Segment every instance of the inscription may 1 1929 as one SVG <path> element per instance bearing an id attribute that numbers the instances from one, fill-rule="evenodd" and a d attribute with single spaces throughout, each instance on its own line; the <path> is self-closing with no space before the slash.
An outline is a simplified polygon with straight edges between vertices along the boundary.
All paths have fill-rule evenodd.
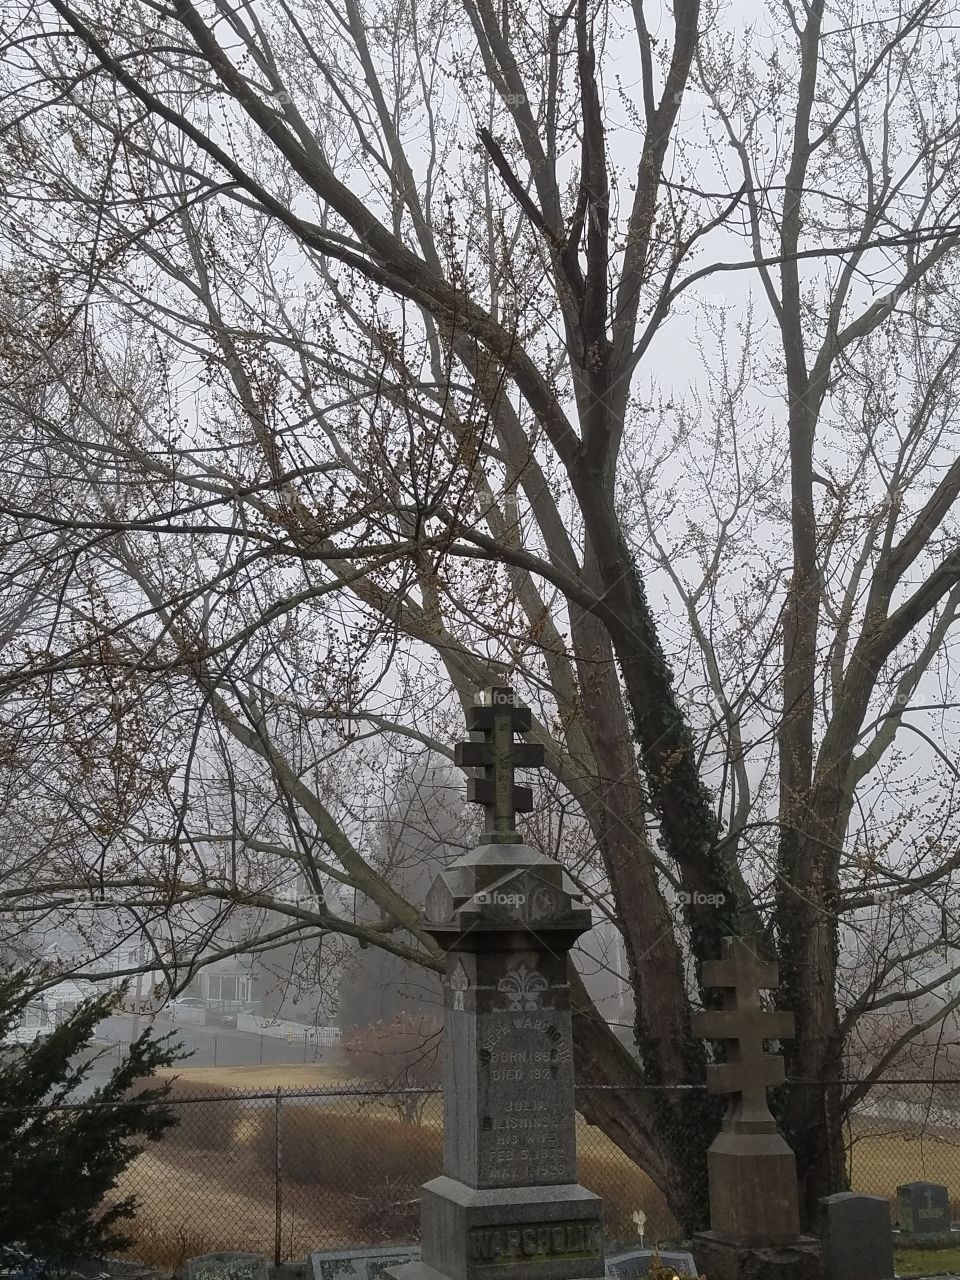
<path id="1" fill-rule="evenodd" d="M 602 1252 L 602 1229 L 599 1219 L 566 1222 L 536 1223 L 492 1227 L 476 1226 L 469 1230 L 469 1250 L 471 1259 L 477 1264 L 498 1265 L 535 1260 L 582 1258 L 596 1256 Z"/>
<path id="2" fill-rule="evenodd" d="M 553 1019 L 528 1015 L 512 1016 L 501 1013 L 487 1020 L 480 1050 L 482 1119 L 479 1156 L 484 1177 L 501 1185 L 565 1181 L 574 1177 L 574 1146 L 565 1113 L 572 1108 L 572 1067 L 569 1050 Z"/>

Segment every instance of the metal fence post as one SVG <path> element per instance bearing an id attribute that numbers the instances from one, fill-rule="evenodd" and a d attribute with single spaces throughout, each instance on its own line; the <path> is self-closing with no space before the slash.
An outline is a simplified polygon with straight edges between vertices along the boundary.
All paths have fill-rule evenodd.
<path id="1" fill-rule="evenodd" d="M 274 1265 L 280 1267 L 282 1260 L 282 1191 L 281 1168 L 281 1119 L 282 1091 L 278 1085 L 275 1096 L 275 1222 Z"/>

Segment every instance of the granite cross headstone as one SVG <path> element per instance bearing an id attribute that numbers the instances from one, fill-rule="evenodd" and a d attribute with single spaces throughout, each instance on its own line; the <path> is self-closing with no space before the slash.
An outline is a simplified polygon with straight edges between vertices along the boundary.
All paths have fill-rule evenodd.
<path id="1" fill-rule="evenodd" d="M 819 1267 L 816 1242 L 800 1236 L 798 1194 L 794 1154 L 779 1133 L 767 1103 L 766 1088 L 784 1081 L 783 1059 L 765 1053 L 765 1041 L 792 1037 L 794 1026 L 793 1014 L 763 1009 L 760 992 L 778 986 L 778 965 L 760 959 L 754 938 L 726 937 L 722 943 L 722 958 L 703 963 L 703 986 L 722 990 L 722 1008 L 701 1011 L 693 1016 L 694 1034 L 724 1043 L 725 1061 L 707 1066 L 707 1084 L 709 1092 L 729 1094 L 730 1100 L 720 1132 L 707 1153 L 710 1199 L 710 1231 L 695 1236 L 698 1263 L 714 1280 L 743 1272 L 743 1256 L 754 1250 L 790 1246 L 783 1261 L 783 1275 L 815 1275 Z"/>
<path id="2" fill-rule="evenodd" d="M 455 758 L 463 768 L 484 768 L 487 777 L 470 781 L 469 798 L 484 806 L 486 822 L 480 845 L 437 876 L 427 896 L 423 926 L 446 951 L 444 1030 L 444 1159 L 442 1175 L 422 1187 L 421 1260 L 388 1271 L 392 1280 L 582 1280 L 604 1275 L 600 1198 L 577 1184 L 571 1017 L 566 958 L 577 937 L 591 927 L 590 911 L 560 864 L 522 844 L 514 828 L 514 813 L 531 808 L 531 795 L 514 782 L 513 769 L 540 763 L 542 751 L 514 741 L 513 733 L 530 731 L 530 711 L 515 704 L 511 689 L 496 686 L 468 716 L 468 728 L 484 740 L 460 745 Z"/>
<path id="3" fill-rule="evenodd" d="M 260 1254 L 239 1252 L 217 1252 L 186 1259 L 185 1265 L 185 1280 L 268 1280 L 267 1259 Z"/>
<path id="4" fill-rule="evenodd" d="M 455 763 L 461 768 L 483 768 L 484 778 L 468 778 L 467 800 L 484 806 L 485 830 L 481 842 L 517 843 L 520 839 L 515 829 L 515 812 L 530 812 L 533 806 L 532 790 L 515 782 L 514 769 L 541 766 L 544 758 L 544 746 L 533 743 L 517 743 L 514 739 L 515 732 L 530 732 L 531 714 L 529 709 L 517 704 L 509 687 L 498 686 L 487 689 L 484 703 L 466 709 L 467 729 L 482 739 L 455 745 Z"/>
<path id="5" fill-rule="evenodd" d="M 919 1235 L 944 1233 L 951 1231 L 951 1216 L 949 1191 L 945 1185 L 923 1182 L 912 1182 L 897 1187 L 897 1212 L 898 1224 L 901 1231 Z"/>
<path id="6" fill-rule="evenodd" d="M 894 1273 L 894 1254 L 889 1202 L 886 1197 L 873 1196 L 850 1192 L 841 1192 L 820 1199 L 820 1234 L 824 1280 L 892 1280 Z"/>
<path id="7" fill-rule="evenodd" d="M 775 1131 L 776 1126 L 767 1102 L 766 1089 L 784 1081 L 783 1057 L 766 1054 L 764 1041 L 792 1037 L 794 1030 L 793 1014 L 766 1010 L 761 1006 L 760 991 L 778 986 L 778 972 L 776 964 L 759 960 L 754 939 L 726 938 L 722 960 L 705 962 L 703 968 L 704 986 L 722 989 L 724 1005 L 722 1009 L 702 1011 L 694 1016 L 694 1031 L 700 1037 L 723 1041 L 727 1061 L 710 1065 L 707 1072 L 709 1092 L 730 1094 L 731 1100 L 725 1124 L 739 1132 Z"/>

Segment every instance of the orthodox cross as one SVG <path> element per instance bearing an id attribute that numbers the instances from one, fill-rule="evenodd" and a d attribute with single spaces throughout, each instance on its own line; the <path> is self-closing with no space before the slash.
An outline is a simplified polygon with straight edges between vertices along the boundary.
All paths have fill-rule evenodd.
<path id="1" fill-rule="evenodd" d="M 794 1033 L 793 1013 L 764 1010 L 761 1004 L 760 991 L 777 987 L 779 982 L 778 965 L 758 958 L 756 938 L 725 937 L 722 943 L 722 959 L 703 962 L 704 986 L 723 990 L 723 1008 L 693 1014 L 693 1031 L 700 1038 L 722 1040 L 726 1050 L 726 1062 L 707 1066 L 708 1092 L 732 1094 L 732 1102 L 724 1121 L 724 1127 L 770 1131 L 776 1128 L 767 1103 L 766 1088 L 782 1083 L 785 1079 L 783 1058 L 764 1053 L 764 1041 L 792 1037 Z"/>
<path id="2" fill-rule="evenodd" d="M 466 708 L 467 729 L 472 734 L 482 734 L 482 741 L 473 740 L 455 745 L 455 764 L 465 768 L 483 768 L 483 778 L 469 778 L 467 784 L 467 801 L 484 805 L 485 831 L 481 843 L 516 843 L 520 840 L 515 829 L 515 813 L 533 810 L 532 788 L 516 784 L 513 771 L 517 768 L 537 767 L 543 764 L 544 748 L 538 744 L 516 742 L 513 734 L 529 732 L 531 725 L 530 709 L 515 702 L 513 691 L 509 687 L 495 686 L 484 690 L 481 704 Z"/>

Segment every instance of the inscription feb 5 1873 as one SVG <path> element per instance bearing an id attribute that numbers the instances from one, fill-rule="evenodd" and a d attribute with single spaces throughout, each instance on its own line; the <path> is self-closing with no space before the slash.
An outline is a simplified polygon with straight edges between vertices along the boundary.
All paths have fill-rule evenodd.
<path id="1" fill-rule="evenodd" d="M 503 1186 L 560 1183 L 575 1179 L 575 1147 L 573 1125 L 572 1070 L 569 1049 L 554 1020 L 556 1015 L 546 1010 L 538 1014 L 497 1013 L 486 1018 L 481 1041 L 479 1168 L 484 1185 Z"/>
<path id="2" fill-rule="evenodd" d="M 478 1265 L 500 1265 L 538 1260 L 578 1259 L 598 1256 L 602 1251 L 602 1230 L 600 1221 L 588 1219 L 578 1221 L 520 1224 L 509 1226 L 473 1226 L 469 1232 L 469 1247 L 471 1260 Z"/>

